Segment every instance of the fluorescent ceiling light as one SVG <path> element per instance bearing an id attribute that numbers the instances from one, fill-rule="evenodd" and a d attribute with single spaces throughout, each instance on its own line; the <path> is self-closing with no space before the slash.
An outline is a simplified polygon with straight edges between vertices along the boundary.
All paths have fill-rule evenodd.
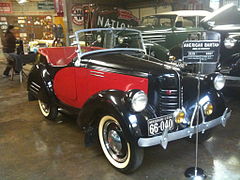
<path id="1" fill-rule="evenodd" d="M 27 0 L 17 0 L 19 4 L 22 4 L 27 2 Z"/>

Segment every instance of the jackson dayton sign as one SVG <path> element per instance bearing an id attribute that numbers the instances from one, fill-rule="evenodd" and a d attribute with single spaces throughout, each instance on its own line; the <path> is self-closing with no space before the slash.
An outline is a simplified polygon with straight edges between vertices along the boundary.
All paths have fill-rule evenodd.
<path id="1" fill-rule="evenodd" d="M 218 61 L 219 56 L 220 42 L 217 40 L 200 40 L 198 41 L 184 41 L 182 46 L 183 48 L 183 61 L 186 63 L 214 63 Z"/>
<path id="2" fill-rule="evenodd" d="M 115 8 L 114 9 L 101 11 L 99 10 L 94 13 L 96 13 L 93 20 L 93 26 L 99 28 L 104 27 L 109 28 L 107 27 L 122 28 L 128 27 L 126 28 L 137 26 L 139 22 L 139 20 L 134 16 L 133 16 L 131 12 L 126 10 Z"/>

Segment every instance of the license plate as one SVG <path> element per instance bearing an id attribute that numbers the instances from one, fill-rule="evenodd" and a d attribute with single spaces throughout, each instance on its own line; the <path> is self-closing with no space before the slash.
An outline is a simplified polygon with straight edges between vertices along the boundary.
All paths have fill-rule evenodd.
<path id="1" fill-rule="evenodd" d="M 157 118 L 148 120 L 148 135 L 151 136 L 156 135 L 161 133 L 166 129 L 168 128 L 169 131 L 173 129 L 174 129 L 174 125 L 173 114 L 168 114 L 170 115 L 165 115 Z"/>

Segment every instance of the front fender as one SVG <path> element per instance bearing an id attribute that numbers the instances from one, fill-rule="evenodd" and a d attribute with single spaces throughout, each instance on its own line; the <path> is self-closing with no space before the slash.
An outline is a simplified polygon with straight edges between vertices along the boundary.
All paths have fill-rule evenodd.
<path id="1" fill-rule="evenodd" d="M 85 135 L 96 135 L 96 131 L 98 126 L 99 121 L 102 115 L 106 114 L 110 114 L 118 118 L 119 122 L 125 133 L 128 139 L 133 142 L 137 142 L 137 139 L 142 136 L 141 127 L 140 129 L 141 123 L 144 119 L 141 113 L 137 113 L 132 111 L 126 96 L 126 92 L 117 90 L 110 90 L 104 91 L 98 93 L 93 96 L 86 102 L 78 116 L 77 121 L 78 125 L 82 128 L 86 130 L 87 134 Z"/>
<path id="2" fill-rule="evenodd" d="M 206 121 L 211 121 L 209 120 L 215 119 L 223 115 L 224 111 L 225 111 L 226 107 L 224 99 L 224 97 L 221 91 L 217 91 L 213 89 L 210 90 L 201 94 L 200 97 L 200 101 L 199 101 L 201 108 L 205 103 L 210 102 L 211 102 L 213 106 L 213 113 L 209 116 L 205 117 L 206 119 Z M 189 119 L 190 120 L 193 113 L 194 109 L 196 105 L 196 101 L 195 100 L 193 101 L 185 101 L 184 106 L 184 107 L 186 111 L 187 119 Z M 194 98 L 197 99 L 197 98 L 198 97 Z"/>

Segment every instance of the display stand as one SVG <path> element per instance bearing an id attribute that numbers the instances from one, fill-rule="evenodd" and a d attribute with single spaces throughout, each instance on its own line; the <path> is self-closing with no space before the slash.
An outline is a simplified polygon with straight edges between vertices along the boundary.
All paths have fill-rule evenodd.
<path id="1" fill-rule="evenodd" d="M 183 42 L 183 59 L 184 63 L 189 64 L 196 64 L 198 65 L 197 70 L 198 68 L 197 77 L 197 102 L 193 111 L 197 113 L 193 113 L 192 121 L 196 118 L 196 124 L 195 128 L 196 134 L 195 155 L 195 166 L 193 167 L 188 168 L 185 172 L 185 177 L 186 177 L 193 180 L 195 179 L 202 180 L 207 178 L 207 176 L 204 171 L 204 170 L 199 167 L 198 166 L 198 153 L 199 131 L 199 112 L 201 107 L 200 102 L 200 96 L 201 82 L 200 77 L 202 70 L 203 72 L 202 65 L 204 64 L 215 63 L 218 59 L 219 50 L 220 42 L 215 40 L 203 40 L 199 41 L 187 41 Z"/>
<path id="2" fill-rule="evenodd" d="M 198 148 L 199 142 L 198 144 L 199 138 L 199 132 L 198 128 L 199 122 L 199 112 L 201 107 L 199 102 L 200 102 L 200 84 L 200 77 L 202 70 L 202 64 L 201 58 L 199 62 L 199 63 L 197 79 L 198 79 L 197 90 L 197 102 L 195 107 L 196 109 L 196 136 L 195 153 L 195 165 L 194 167 L 190 167 L 186 169 L 185 173 L 185 177 L 186 177 L 193 180 L 195 179 L 202 180 L 207 178 L 207 176 L 204 171 L 204 170 L 199 167 L 198 166 Z"/>

